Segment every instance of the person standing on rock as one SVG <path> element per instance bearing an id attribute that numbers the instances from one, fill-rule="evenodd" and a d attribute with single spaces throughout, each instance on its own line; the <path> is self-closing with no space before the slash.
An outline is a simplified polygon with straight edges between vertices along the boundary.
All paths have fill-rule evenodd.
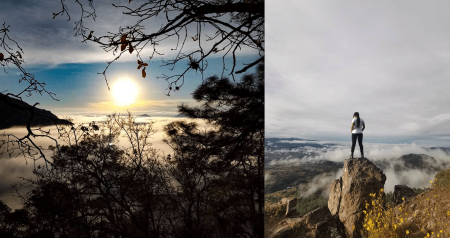
<path id="1" fill-rule="evenodd" d="M 365 128 L 365 124 L 363 119 L 359 117 L 359 113 L 355 112 L 353 117 L 351 129 L 352 137 L 351 156 L 350 158 L 353 159 L 354 150 L 355 148 L 356 140 L 358 140 L 358 142 L 361 154 L 361 158 L 364 158 L 364 154 L 362 142 L 363 138 L 363 132 Z"/>

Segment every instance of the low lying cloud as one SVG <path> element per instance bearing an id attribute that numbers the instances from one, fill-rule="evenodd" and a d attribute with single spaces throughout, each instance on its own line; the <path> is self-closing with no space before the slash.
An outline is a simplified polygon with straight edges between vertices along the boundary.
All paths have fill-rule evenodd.
<path id="1" fill-rule="evenodd" d="M 450 155 L 440 149 L 432 149 L 412 143 L 413 144 L 374 144 L 364 143 L 364 150 L 365 156 L 373 162 L 382 161 L 387 161 L 401 157 L 402 155 L 411 154 L 423 154 L 435 158 L 440 165 L 443 165 L 450 162 Z M 348 159 L 350 155 L 350 146 L 343 145 L 339 145 L 315 150 L 315 155 L 302 158 L 302 162 L 316 162 L 321 160 L 325 160 L 337 162 L 343 162 L 343 160 Z M 354 154 L 355 158 L 360 156 L 360 154 L 358 146 L 356 146 Z"/>
<path id="2" fill-rule="evenodd" d="M 181 104 L 181 100 L 148 100 L 144 101 L 140 101 L 134 104 L 126 106 L 118 106 L 112 101 L 107 101 L 91 103 L 88 104 L 88 108 L 84 110 L 92 112 L 100 113 L 101 112 L 106 113 L 110 113 L 114 111 L 119 112 L 124 112 L 128 111 L 133 112 L 133 115 L 139 115 L 145 113 L 151 116 L 173 116 L 178 115 L 177 106 Z M 193 99 L 185 100 L 185 103 L 189 103 L 189 105 L 194 106 L 198 104 Z"/>
<path id="3" fill-rule="evenodd" d="M 21 156 L 11 158 L 5 153 L 0 159 L 0 200 L 2 200 L 13 209 L 22 207 L 18 198 L 14 196 L 14 191 L 11 191 L 11 185 L 20 183 L 23 181 L 18 177 L 32 178 L 34 174 L 32 174 L 34 163 L 31 159 L 27 161 Z M 194 121 L 198 124 L 199 128 L 210 128 L 204 121 L 184 118 L 168 117 L 141 117 L 136 119 L 137 122 L 154 122 L 153 128 L 156 132 L 152 136 L 149 141 L 152 147 L 158 150 L 166 155 L 174 152 L 167 144 L 162 141 L 165 136 L 164 130 L 163 130 L 166 125 L 172 122 L 181 120 Z M 76 125 L 83 124 L 87 124 L 93 121 L 99 123 L 106 120 L 106 115 L 70 115 L 70 117 Z M 19 137 L 26 135 L 27 132 L 25 127 L 17 127 L 3 130 L 2 133 L 13 134 Z M 34 141 L 40 146 L 45 149 L 50 145 L 55 145 L 54 141 L 50 139 L 37 137 Z M 57 138 L 56 128 L 53 125 L 48 127 L 43 127 L 43 130 L 48 131 L 50 128 L 51 136 Z M 129 147 L 129 143 L 125 138 L 121 138 L 118 144 L 119 147 Z M 48 150 L 43 150 L 47 158 L 51 158 L 53 152 Z M 36 166 L 40 165 L 44 165 L 44 161 L 41 159 L 36 161 Z M 0 137 L 0 139 L 5 139 L 4 137 Z"/>
<path id="4" fill-rule="evenodd" d="M 300 166 L 302 163 L 303 162 L 301 158 L 295 158 L 289 159 L 291 158 L 285 158 L 287 159 L 275 160 L 271 160 L 273 161 L 269 162 L 269 165 L 283 165 L 296 166 Z"/>
<path id="5" fill-rule="evenodd" d="M 438 169 L 446 169 L 450 164 L 450 155 L 441 149 L 426 147 L 415 144 L 378 144 L 366 143 L 364 146 L 365 156 L 372 162 L 382 168 L 387 177 L 384 189 L 388 192 L 393 192 L 395 185 L 405 185 L 414 188 L 426 188 L 431 185 L 430 181 L 434 179 Z M 288 157 L 284 159 L 273 160 L 267 164 L 271 165 L 298 166 L 310 163 L 320 163 L 324 161 L 342 162 L 350 156 L 350 145 L 336 145 L 323 148 L 298 148 L 297 151 L 311 154 L 300 158 L 292 158 Z M 329 187 L 333 181 L 342 175 L 342 169 L 334 173 L 321 174 L 313 178 L 308 185 L 308 189 L 303 196 L 308 196 L 320 191 L 324 197 L 328 197 L 329 191 Z M 399 158 L 409 154 L 426 155 L 421 157 L 424 165 L 419 168 L 413 168 L 409 165 Z M 360 157 L 359 148 L 355 148 L 355 157 Z M 280 150 L 272 153 L 280 152 L 284 152 Z M 295 150 L 287 150 L 292 152 Z"/>
<path id="6" fill-rule="evenodd" d="M 330 186 L 333 181 L 334 180 L 339 178 L 343 173 L 343 169 L 339 169 L 337 172 L 331 173 L 327 173 L 321 174 L 313 178 L 313 179 L 308 185 L 307 191 L 301 195 L 304 197 L 307 197 L 319 191 L 321 191 L 321 195 L 324 197 L 328 197 L 329 195 L 329 190 Z"/>

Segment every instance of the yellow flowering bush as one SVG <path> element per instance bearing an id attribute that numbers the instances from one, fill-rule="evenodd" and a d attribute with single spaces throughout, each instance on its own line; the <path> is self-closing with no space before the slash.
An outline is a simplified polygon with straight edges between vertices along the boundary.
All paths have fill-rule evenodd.
<path id="1" fill-rule="evenodd" d="M 366 202 L 365 210 L 363 210 L 364 215 L 365 214 L 363 226 L 368 237 L 402 237 L 398 235 L 404 222 L 402 216 L 397 216 L 398 211 L 397 213 L 390 205 L 389 203 L 387 207 L 384 206 L 384 202 L 383 189 L 381 189 L 377 197 L 377 193 L 370 194 L 372 199 L 370 202 Z M 398 209 L 402 212 L 402 206 Z M 404 232 L 409 234 L 410 231 L 406 231 Z"/>
<path id="2" fill-rule="evenodd" d="M 377 193 L 370 194 L 371 200 L 366 202 L 365 210 L 363 210 L 364 216 L 364 221 L 363 226 L 365 237 L 395 237 L 399 238 L 404 237 L 450 237 L 450 213 L 448 203 L 447 194 L 450 194 L 450 190 L 437 183 L 438 179 L 431 180 L 433 189 L 419 195 L 412 200 L 403 203 L 396 207 L 392 207 L 391 203 L 385 203 L 383 189 Z"/>

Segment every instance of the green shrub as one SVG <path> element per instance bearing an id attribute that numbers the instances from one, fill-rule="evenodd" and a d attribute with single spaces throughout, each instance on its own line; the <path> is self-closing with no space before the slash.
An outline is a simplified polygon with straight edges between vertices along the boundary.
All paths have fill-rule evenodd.
<path id="1" fill-rule="evenodd" d="M 438 172 L 435 177 L 436 179 L 435 186 L 447 188 L 450 187 L 450 168 L 445 170 Z"/>
<path id="2" fill-rule="evenodd" d="M 393 204 L 394 204 L 393 197 L 393 193 L 392 191 L 385 194 L 386 195 L 385 200 L 385 207 L 391 206 L 389 207 L 394 207 Z"/>
<path id="3" fill-rule="evenodd" d="M 417 188 L 413 188 L 413 190 L 416 195 L 421 193 L 425 191 L 426 189 Z"/>
<path id="4" fill-rule="evenodd" d="M 328 202 L 328 198 L 325 198 L 320 195 L 316 194 L 314 194 L 310 196 L 305 198 L 299 198 L 297 202 L 297 212 L 298 212 L 300 216 L 302 216 L 318 208 L 325 206 L 327 206 Z"/>

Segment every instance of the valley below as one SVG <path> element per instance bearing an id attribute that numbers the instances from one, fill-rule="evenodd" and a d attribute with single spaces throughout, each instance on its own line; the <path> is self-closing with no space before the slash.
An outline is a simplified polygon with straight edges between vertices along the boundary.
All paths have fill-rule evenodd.
<path id="1" fill-rule="evenodd" d="M 265 186 L 266 202 L 272 202 L 281 199 L 273 199 L 273 194 L 286 192 L 295 188 L 297 197 L 305 197 L 315 194 L 322 195 L 324 198 L 328 196 L 330 183 L 342 175 L 343 161 L 349 158 L 350 152 L 350 145 L 337 142 L 327 142 L 294 138 L 266 138 L 265 159 Z M 447 147 L 425 147 L 414 145 L 365 144 L 366 157 L 387 174 L 386 191 L 393 191 L 395 185 L 403 184 L 413 188 L 425 189 L 436 173 L 450 166 L 450 158 Z M 360 157 L 358 147 L 355 151 L 355 157 Z"/>

